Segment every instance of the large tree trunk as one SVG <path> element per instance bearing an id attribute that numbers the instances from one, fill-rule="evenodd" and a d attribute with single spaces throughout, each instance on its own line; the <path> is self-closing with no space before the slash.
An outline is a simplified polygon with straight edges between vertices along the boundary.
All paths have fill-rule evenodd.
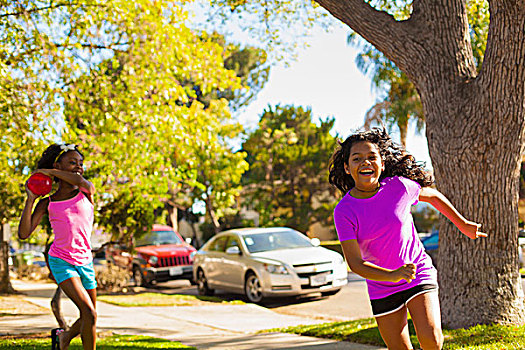
<path id="1" fill-rule="evenodd" d="M 5 294 L 16 293 L 12 286 L 10 282 L 9 269 L 8 259 L 9 255 L 9 251 L 8 242 L 4 242 L 0 240 L 0 293 Z"/>
<path id="2" fill-rule="evenodd" d="M 12 286 L 10 281 L 9 268 L 9 244 L 11 233 L 10 229 L 9 224 L 1 224 L 0 227 L 0 293 L 6 294 L 9 293 L 14 293 L 16 292 Z"/>
<path id="3" fill-rule="evenodd" d="M 490 0 L 491 20 L 487 48 L 481 73 L 476 71 L 469 39 L 465 0 L 414 0 L 412 17 L 408 21 L 397 22 L 389 15 L 375 10 L 361 0 L 317 0 L 320 4 L 378 48 L 411 78 L 420 93 L 426 120 L 426 132 L 438 189 L 443 192 L 466 218 L 481 223 L 483 231 L 490 235 L 485 239 L 471 240 L 464 236 L 447 220 L 443 219 L 440 226 L 440 250 L 437 264 L 439 276 L 442 317 L 445 326 L 454 328 L 493 323 L 524 323 L 525 313 L 521 280 L 518 271 L 518 206 L 519 173 L 524 134 L 525 74 L 525 7 L 520 1 Z"/>

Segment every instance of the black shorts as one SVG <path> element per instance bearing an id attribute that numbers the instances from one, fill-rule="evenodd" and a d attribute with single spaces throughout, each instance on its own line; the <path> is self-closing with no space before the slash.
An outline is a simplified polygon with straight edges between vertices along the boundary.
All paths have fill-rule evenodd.
<path id="1" fill-rule="evenodd" d="M 422 284 L 406 290 L 398 292 L 384 298 L 370 300 L 374 317 L 384 316 L 391 313 L 395 312 L 399 310 L 404 306 L 412 299 L 416 296 L 421 294 L 438 290 L 438 286 L 434 284 Z"/>

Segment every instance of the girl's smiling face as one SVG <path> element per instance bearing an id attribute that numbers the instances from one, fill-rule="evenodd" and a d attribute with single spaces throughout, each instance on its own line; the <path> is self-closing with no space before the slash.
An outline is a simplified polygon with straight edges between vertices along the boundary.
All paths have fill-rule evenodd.
<path id="1" fill-rule="evenodd" d="M 67 171 L 75 173 L 79 175 L 83 175 L 84 171 L 83 166 L 83 157 L 76 151 L 69 151 L 64 154 L 61 158 L 59 162 L 55 163 L 56 164 L 56 168 L 60 170 Z"/>
<path id="2" fill-rule="evenodd" d="M 351 176 L 355 183 L 355 188 L 365 191 L 372 191 L 377 189 L 381 174 L 384 170 L 384 165 L 377 145 L 367 141 L 360 141 L 351 146 L 349 160 L 345 165 L 345 172 Z"/>

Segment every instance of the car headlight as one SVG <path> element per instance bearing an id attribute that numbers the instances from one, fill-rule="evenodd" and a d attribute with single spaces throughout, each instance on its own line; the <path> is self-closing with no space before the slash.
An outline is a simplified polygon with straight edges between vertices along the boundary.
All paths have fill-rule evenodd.
<path id="1" fill-rule="evenodd" d="M 265 270 L 272 274 L 289 274 L 289 272 L 284 265 L 266 264 L 267 263 L 263 264 Z"/>
<path id="2" fill-rule="evenodd" d="M 150 256 L 148 260 L 148 263 L 151 265 L 156 265 L 158 261 L 158 257 L 156 256 Z"/>
<path id="3" fill-rule="evenodd" d="M 193 261 L 195 256 L 197 252 L 198 251 L 192 251 L 189 256 L 190 261 Z"/>

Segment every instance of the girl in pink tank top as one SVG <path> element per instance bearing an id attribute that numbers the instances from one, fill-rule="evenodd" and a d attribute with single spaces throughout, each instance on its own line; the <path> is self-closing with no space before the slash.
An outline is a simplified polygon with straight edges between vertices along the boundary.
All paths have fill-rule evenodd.
<path id="1" fill-rule="evenodd" d="M 96 283 L 92 260 L 90 238 L 93 226 L 94 215 L 93 196 L 95 190 L 93 184 L 83 177 L 83 155 L 75 145 L 63 145 L 53 144 L 44 151 L 38 163 L 36 172 L 46 175 L 54 179 L 58 184 L 58 189 L 51 196 L 41 199 L 33 210 L 34 204 L 38 196 L 31 191 L 26 183 L 27 200 L 20 220 L 18 234 L 20 239 L 27 239 L 40 223 L 44 215 L 48 214 L 55 239 L 49 251 L 49 266 L 54 278 L 60 287 L 77 306 L 80 312 L 80 318 L 67 330 L 56 329 L 52 331 L 53 343 L 53 349 L 66 349 L 74 337 L 81 334 L 84 349 L 96 349 Z"/>

